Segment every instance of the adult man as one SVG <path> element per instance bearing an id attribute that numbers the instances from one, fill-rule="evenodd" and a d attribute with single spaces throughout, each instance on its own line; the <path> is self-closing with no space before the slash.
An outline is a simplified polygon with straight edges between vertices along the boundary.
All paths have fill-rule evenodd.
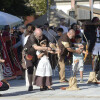
<path id="1" fill-rule="evenodd" d="M 36 28 L 34 32 L 35 33 L 32 33 L 28 39 L 26 44 L 24 48 L 25 48 L 26 52 L 26 60 L 25 58 L 26 62 L 26 63 L 28 74 L 29 87 L 28 91 L 32 91 L 33 89 L 32 82 L 33 80 L 32 81 L 33 73 L 33 67 L 36 66 L 37 61 L 36 50 L 40 50 L 38 51 L 45 50 L 51 50 L 51 48 L 47 47 L 42 47 L 40 46 L 40 42 L 45 39 L 47 39 L 44 35 L 43 37 L 42 30 L 40 28 Z"/>
<path id="2" fill-rule="evenodd" d="M 60 28 L 64 29 L 63 30 L 63 34 L 67 32 L 68 32 L 68 27 L 65 26 L 66 22 L 65 24 L 65 18 L 61 18 L 60 21 Z"/>
<path id="3" fill-rule="evenodd" d="M 56 39 L 54 38 L 58 35 L 57 34 L 54 30 L 49 28 L 49 24 L 47 23 L 45 24 L 44 25 L 43 34 L 48 38 L 49 42 L 54 43 L 56 43 Z"/>
<path id="4" fill-rule="evenodd" d="M 60 82 L 66 82 L 65 77 L 65 65 L 64 60 L 66 56 L 68 53 L 68 52 L 79 53 L 80 54 L 81 53 L 80 49 L 75 50 L 71 48 L 72 46 L 70 40 L 71 39 L 75 36 L 75 31 L 72 29 L 71 28 L 68 32 L 68 33 L 62 35 L 58 41 L 58 45 L 61 50 L 59 57 L 60 57 L 59 64 L 59 72 Z"/>

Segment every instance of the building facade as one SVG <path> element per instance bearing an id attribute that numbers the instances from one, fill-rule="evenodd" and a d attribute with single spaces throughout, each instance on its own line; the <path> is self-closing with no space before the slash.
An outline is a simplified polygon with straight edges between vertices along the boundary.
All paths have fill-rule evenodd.
<path id="1" fill-rule="evenodd" d="M 61 10 L 67 14 L 69 15 L 69 11 L 73 9 L 74 10 L 75 10 L 76 15 L 75 15 L 77 19 L 90 19 L 90 11 L 91 9 L 86 9 L 88 6 L 90 8 L 91 6 L 91 4 L 92 0 L 54 0 L 54 2 L 52 6 L 51 5 L 51 9 L 56 9 Z M 93 8 L 95 9 L 99 9 L 100 11 L 100 0 L 93 0 Z M 94 12 L 94 16 L 96 16 L 100 17 L 100 13 Z M 76 9 L 77 7 L 77 5 L 82 6 L 84 6 L 84 8 L 80 8 Z"/>

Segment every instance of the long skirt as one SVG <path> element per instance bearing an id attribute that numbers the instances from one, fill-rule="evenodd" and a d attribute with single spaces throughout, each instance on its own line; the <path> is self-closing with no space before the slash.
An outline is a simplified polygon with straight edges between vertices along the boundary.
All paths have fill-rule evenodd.
<path id="1" fill-rule="evenodd" d="M 51 76 L 49 77 L 45 77 L 35 76 L 34 85 L 41 86 L 51 86 L 52 84 L 52 77 Z"/>
<path id="2" fill-rule="evenodd" d="M 52 85 L 52 70 L 50 62 L 47 56 L 43 56 L 40 60 L 37 67 L 35 76 L 34 85 L 41 86 L 48 86 Z"/>

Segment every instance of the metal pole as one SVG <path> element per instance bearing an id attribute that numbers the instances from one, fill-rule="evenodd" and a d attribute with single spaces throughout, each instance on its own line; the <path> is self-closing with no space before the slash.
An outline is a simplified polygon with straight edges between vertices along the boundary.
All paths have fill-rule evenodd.
<path id="1" fill-rule="evenodd" d="M 91 20 L 93 17 L 93 0 L 89 0 L 91 9 L 90 13 L 91 11 L 90 15 L 91 13 Z"/>
<path id="2" fill-rule="evenodd" d="M 48 0 L 47 1 L 47 21 L 49 24 L 49 4 Z"/>

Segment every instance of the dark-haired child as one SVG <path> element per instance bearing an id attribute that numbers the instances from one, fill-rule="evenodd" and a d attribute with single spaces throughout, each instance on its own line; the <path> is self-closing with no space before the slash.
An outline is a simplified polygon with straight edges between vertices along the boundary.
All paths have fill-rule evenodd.
<path id="1" fill-rule="evenodd" d="M 73 53 L 73 61 L 72 68 L 74 75 L 75 76 L 76 76 L 76 72 L 79 71 L 80 71 L 80 76 L 81 80 L 80 78 L 80 83 L 83 83 L 83 74 L 84 66 L 84 62 L 83 57 L 84 59 L 83 52 L 85 55 L 86 51 L 85 51 L 82 49 L 81 48 L 82 52 L 81 54 L 75 53 Z M 81 45 L 82 45 L 81 40 L 82 42 L 82 39 L 80 35 L 76 35 L 75 38 L 76 43 L 74 44 Z M 76 47 L 75 49 L 77 49 Z"/>

